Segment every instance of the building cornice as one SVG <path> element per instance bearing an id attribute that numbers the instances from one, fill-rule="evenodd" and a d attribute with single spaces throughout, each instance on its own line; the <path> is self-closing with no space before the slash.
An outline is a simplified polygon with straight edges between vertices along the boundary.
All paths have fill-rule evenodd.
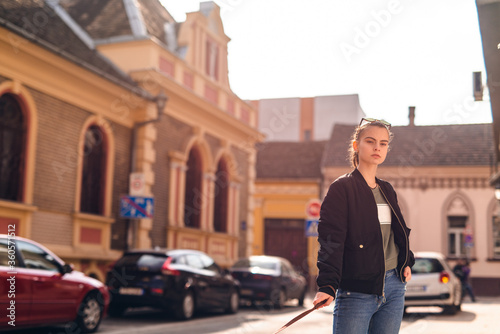
<path id="1" fill-rule="evenodd" d="M 0 73 L 4 76 L 18 81 L 25 86 L 37 90 L 60 100 L 89 111 L 101 114 L 110 120 L 128 127 L 133 125 L 133 115 L 143 108 L 152 97 L 150 94 L 139 88 L 129 89 L 125 86 L 118 84 L 112 84 L 102 76 L 96 76 L 95 72 L 72 62 L 21 37 L 12 32 L 0 27 L 1 58 L 5 61 L 0 62 Z M 137 94 L 144 100 L 142 104 L 138 98 Z M 16 44 L 12 43 L 15 37 Z M 142 95 L 136 93 L 140 91 Z"/>
<path id="2" fill-rule="evenodd" d="M 149 69 L 147 70 L 135 71 L 131 74 L 139 83 L 143 78 L 147 78 L 153 82 L 158 83 L 168 93 L 169 101 L 165 113 L 192 126 L 202 123 L 207 132 L 217 137 L 224 133 L 224 138 L 231 139 L 231 143 L 239 147 L 248 148 L 248 142 L 260 142 L 264 140 L 264 135 L 256 129 L 229 114 L 213 103 L 187 89 L 183 86 L 155 69 Z M 189 114 L 185 110 L 190 110 Z"/>

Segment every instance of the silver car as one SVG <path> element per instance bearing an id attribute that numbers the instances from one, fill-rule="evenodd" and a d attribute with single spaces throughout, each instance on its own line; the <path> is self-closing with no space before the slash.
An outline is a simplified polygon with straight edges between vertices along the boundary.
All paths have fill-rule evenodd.
<path id="1" fill-rule="evenodd" d="M 405 299 L 405 312 L 407 307 L 418 306 L 438 306 L 443 308 L 443 312 L 447 314 L 454 314 L 461 309 L 462 295 L 461 281 L 457 278 L 448 264 L 443 254 L 435 252 L 415 252 L 415 264 L 412 268 L 412 279 L 407 284 L 407 289 Z"/>

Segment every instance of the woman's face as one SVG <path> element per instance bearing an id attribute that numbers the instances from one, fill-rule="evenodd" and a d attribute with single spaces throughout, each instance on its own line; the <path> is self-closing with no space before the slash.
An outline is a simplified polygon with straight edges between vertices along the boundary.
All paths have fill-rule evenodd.
<path id="1" fill-rule="evenodd" d="M 377 165 L 382 164 L 385 160 L 387 155 L 389 144 L 389 133 L 384 127 L 374 126 L 367 126 L 361 133 L 359 139 L 355 142 L 353 144 L 354 149 L 358 152 L 359 160 L 359 165 Z"/>

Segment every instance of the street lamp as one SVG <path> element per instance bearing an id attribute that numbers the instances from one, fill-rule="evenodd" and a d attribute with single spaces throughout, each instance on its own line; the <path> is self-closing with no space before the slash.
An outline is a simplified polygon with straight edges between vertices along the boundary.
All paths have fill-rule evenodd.
<path id="1" fill-rule="evenodd" d="M 496 201 L 500 201 L 500 182 L 496 181 L 498 182 L 495 185 L 495 198 L 498 200 Z"/>
<path id="2" fill-rule="evenodd" d="M 164 108 L 167 102 L 168 98 L 162 89 L 160 92 L 154 99 L 157 108 L 158 114 L 157 120 L 159 120 L 163 111 Z"/>

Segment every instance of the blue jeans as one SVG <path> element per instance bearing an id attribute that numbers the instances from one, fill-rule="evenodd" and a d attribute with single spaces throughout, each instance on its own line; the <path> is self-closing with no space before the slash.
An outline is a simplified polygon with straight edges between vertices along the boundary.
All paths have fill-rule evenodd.
<path id="1" fill-rule="evenodd" d="M 378 296 L 374 294 L 368 294 L 346 291 L 339 288 L 337 292 L 335 302 L 333 314 L 333 334 L 397 334 L 399 331 L 404 311 L 404 299 L 406 288 L 406 283 L 402 283 L 395 268 L 386 272 L 385 279 L 384 292 L 385 296 Z"/>

